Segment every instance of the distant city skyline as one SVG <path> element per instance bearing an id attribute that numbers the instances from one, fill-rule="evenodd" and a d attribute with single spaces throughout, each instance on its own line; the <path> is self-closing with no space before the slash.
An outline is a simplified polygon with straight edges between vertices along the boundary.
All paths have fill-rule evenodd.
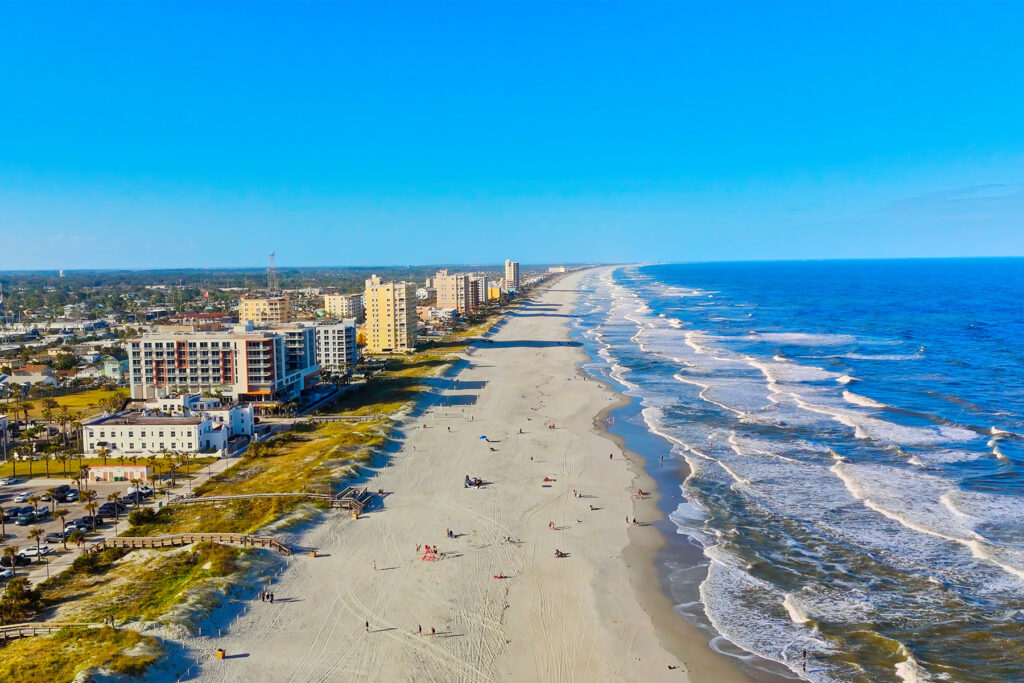
<path id="1" fill-rule="evenodd" d="M 1024 52 L 1018 48 L 1024 5 L 927 3 L 673 4 L 602 3 L 4 4 L 0 4 L 0 85 L 6 97 L 0 112 L 0 270 L 261 267 L 275 250 L 279 267 L 391 264 L 523 263 L 881 258 L 1024 255 Z"/>

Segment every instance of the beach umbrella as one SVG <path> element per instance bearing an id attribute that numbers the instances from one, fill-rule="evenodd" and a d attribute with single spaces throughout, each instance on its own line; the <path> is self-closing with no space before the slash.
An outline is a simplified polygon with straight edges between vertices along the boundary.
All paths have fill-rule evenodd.
<path id="1" fill-rule="evenodd" d="M 487 439 L 486 435 L 483 435 L 478 438 L 481 440 L 485 440 Z"/>

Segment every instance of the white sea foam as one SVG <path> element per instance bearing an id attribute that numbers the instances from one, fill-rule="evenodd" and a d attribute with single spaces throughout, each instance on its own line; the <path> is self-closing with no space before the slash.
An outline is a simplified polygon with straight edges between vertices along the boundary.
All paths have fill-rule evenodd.
<path id="1" fill-rule="evenodd" d="M 782 603 L 794 624 L 804 624 L 810 622 L 811 620 L 807 615 L 796 603 L 792 594 L 788 593 L 784 596 Z"/>
<path id="2" fill-rule="evenodd" d="M 843 398 L 849 403 L 860 406 L 870 408 L 878 408 L 880 409 L 889 407 L 884 404 L 864 396 L 859 395 L 849 391 L 843 391 Z"/>
<path id="3" fill-rule="evenodd" d="M 973 440 L 977 435 L 970 430 L 950 425 L 942 425 L 935 427 L 917 427 L 902 425 L 866 415 L 860 412 L 833 406 L 809 403 L 796 393 L 791 394 L 797 406 L 807 411 L 825 415 L 837 422 L 853 429 L 856 437 L 862 439 L 870 439 L 884 443 L 909 446 L 924 446 L 950 442 L 961 442 Z"/>
<path id="4" fill-rule="evenodd" d="M 835 381 L 841 385 L 845 385 L 858 380 L 855 378 L 845 374 L 836 378 Z"/>
<path id="5" fill-rule="evenodd" d="M 836 346 L 857 343 L 857 338 L 851 335 L 841 334 L 786 333 L 778 333 L 763 332 L 754 333 L 759 340 L 789 345 L 828 346 Z"/>
<path id="6" fill-rule="evenodd" d="M 904 660 L 895 664 L 894 668 L 897 676 L 903 683 L 929 683 L 933 680 L 925 671 L 912 655 L 905 645 L 901 644 L 898 649 L 901 655 L 905 656 Z"/>

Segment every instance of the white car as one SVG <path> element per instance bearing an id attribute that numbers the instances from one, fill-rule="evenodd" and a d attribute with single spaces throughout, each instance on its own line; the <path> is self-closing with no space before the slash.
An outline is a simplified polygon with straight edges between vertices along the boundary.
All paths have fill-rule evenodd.
<path id="1" fill-rule="evenodd" d="M 28 498 L 33 494 L 30 492 L 26 492 L 21 494 L 14 498 L 14 502 L 19 503 L 23 503 L 28 502 Z"/>
<path id="2" fill-rule="evenodd" d="M 5 579 L 11 578 L 14 574 L 13 570 L 8 568 L 0 569 L 0 578 Z"/>
<path id="3" fill-rule="evenodd" d="M 5 477 L 0 479 L 0 485 L 12 485 L 18 483 L 18 480 L 14 477 Z"/>
<path id="4" fill-rule="evenodd" d="M 30 557 L 43 556 L 48 554 L 52 551 L 48 545 L 43 544 L 39 546 L 31 546 L 18 553 L 26 557 Z"/>

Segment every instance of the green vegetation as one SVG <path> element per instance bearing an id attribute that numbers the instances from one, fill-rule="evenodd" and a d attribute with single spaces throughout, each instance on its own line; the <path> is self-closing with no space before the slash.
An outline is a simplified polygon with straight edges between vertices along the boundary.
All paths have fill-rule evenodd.
<path id="1" fill-rule="evenodd" d="M 248 550 L 213 544 L 203 543 L 179 549 L 134 551 L 117 548 L 107 549 L 95 555 L 84 555 L 78 558 L 70 569 L 40 584 L 43 606 L 58 610 L 62 620 L 90 622 L 110 617 L 120 620 L 155 620 L 182 599 L 188 589 L 203 581 L 232 574 L 238 569 L 238 561 Z"/>
<path id="2" fill-rule="evenodd" d="M 139 676 L 159 657 L 160 647 L 157 641 L 131 630 L 117 630 L 108 627 L 93 629 L 64 629 L 51 636 L 40 636 L 15 640 L 0 647 L 0 680 L 24 683 L 51 683 L 55 681 L 70 681 L 83 671 L 94 667 L 108 669 L 112 672 L 128 676 Z"/>
<path id="3" fill-rule="evenodd" d="M 383 446 L 388 424 L 385 419 L 357 423 L 303 424 L 254 448 L 236 466 L 214 476 L 195 490 L 197 496 L 231 495 L 297 491 L 326 492 L 340 480 L 355 473 L 359 463 L 369 460 L 373 449 Z M 165 507 L 151 517 L 138 517 L 126 534 L 137 536 L 187 532 L 220 532 L 253 533 L 304 506 L 310 505 L 310 500 L 297 497 L 254 499 L 197 505 Z"/>
<path id="4" fill-rule="evenodd" d="M 37 588 L 32 588 L 27 578 L 15 577 L 8 582 L 3 595 L 0 599 L 0 623 L 16 623 L 26 620 L 39 610 L 41 602 L 41 591 Z"/>
<path id="5" fill-rule="evenodd" d="M 8 476 L 27 477 L 46 477 L 48 464 L 49 476 L 64 478 L 76 478 L 82 467 L 87 467 L 129 463 L 136 464 L 147 464 L 154 467 L 155 472 L 162 473 L 163 478 L 168 479 L 167 470 L 170 463 L 166 458 L 150 458 L 136 457 L 80 458 L 76 455 L 65 458 L 51 459 L 48 463 L 42 460 L 34 462 L 24 461 L 13 461 L 0 464 L 0 477 Z M 215 461 L 215 457 L 194 456 L 189 458 L 189 469 L 193 476 L 202 467 Z M 177 479 L 184 480 L 184 466 L 178 466 L 176 474 Z"/>

